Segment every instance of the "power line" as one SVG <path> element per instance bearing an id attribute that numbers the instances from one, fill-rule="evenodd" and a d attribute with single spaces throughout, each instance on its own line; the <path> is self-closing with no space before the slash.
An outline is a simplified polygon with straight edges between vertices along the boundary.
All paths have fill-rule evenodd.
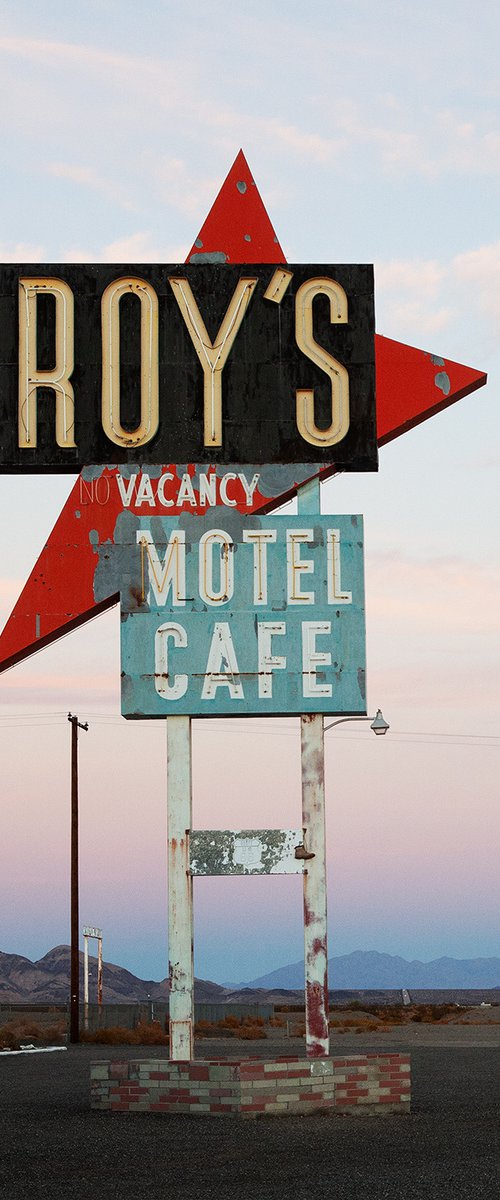
<path id="1" fill-rule="evenodd" d="M 395 730 L 392 726 L 389 741 L 397 744 L 477 747 L 485 749 L 500 747 L 500 735 L 467 733 L 453 733 L 410 730 Z M 271 729 L 258 723 L 262 718 L 246 718 L 244 725 L 235 723 L 242 720 L 236 717 L 234 721 L 224 722 L 210 718 L 210 727 L 201 720 L 196 720 L 196 735 L 201 733 L 210 735 L 219 734 L 247 737 L 249 734 L 272 738 L 298 736 L 298 717 L 296 725 L 283 725 Z M 7 715 L 0 715 L 0 726 L 6 729 L 39 728 L 58 725 L 62 719 L 67 717 L 66 709 L 45 713 L 15 713 Z M 124 718 L 118 714 L 89 712 L 89 716 L 99 725 L 113 726 L 125 729 Z M 366 740 L 365 732 L 357 733 L 344 731 L 336 734 L 334 739 L 326 738 L 326 743 L 341 740 Z M 141 732 L 152 732 L 158 725 L 163 728 L 162 721 L 146 720 L 140 726 Z M 265 718 L 267 727 L 270 719 Z"/>

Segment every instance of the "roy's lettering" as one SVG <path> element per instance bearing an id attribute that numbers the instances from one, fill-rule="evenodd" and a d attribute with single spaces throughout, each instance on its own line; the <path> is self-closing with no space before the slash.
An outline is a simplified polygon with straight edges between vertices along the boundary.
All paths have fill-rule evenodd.
<path id="1" fill-rule="evenodd" d="M 376 469 L 373 273 L 370 266 L 292 266 L 285 271 L 267 263 L 255 267 L 168 265 L 114 268 L 83 265 L 0 268 L 0 469 L 77 470 L 86 463 L 171 462 L 257 463 L 330 462 L 343 469 Z"/>

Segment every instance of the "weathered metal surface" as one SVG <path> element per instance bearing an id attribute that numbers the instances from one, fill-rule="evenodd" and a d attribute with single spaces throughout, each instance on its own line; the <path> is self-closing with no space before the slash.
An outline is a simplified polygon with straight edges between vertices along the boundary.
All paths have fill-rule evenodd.
<path id="1" fill-rule="evenodd" d="M 324 723 L 322 714 L 311 716 L 303 714 L 301 720 L 302 819 L 304 831 L 304 841 L 308 851 L 314 853 L 314 858 L 308 862 L 303 882 L 305 972 L 306 1044 L 307 1055 L 313 1057 L 328 1055 L 329 1049 L 328 996 L 327 964 L 328 960 L 327 939 L 327 896 L 324 763 Z M 298 492 L 298 511 L 301 518 L 313 517 L 320 512 L 320 489 L 318 481 L 310 481 Z"/>
<path id="2" fill-rule="evenodd" d="M 83 926 L 83 936 L 89 938 L 102 939 L 102 930 L 92 926 Z"/>
<path id="3" fill-rule="evenodd" d="M 309 862 L 303 878 L 304 914 L 306 1038 L 306 1052 L 309 1057 L 323 1057 L 329 1054 L 327 951 L 327 903 L 326 868 L 324 762 L 323 719 L 321 715 L 306 715 L 301 718 L 302 816 L 307 847 L 314 852 L 314 858 Z"/>
<path id="4" fill-rule="evenodd" d="M 98 945 L 97 950 L 97 1003 L 100 1008 L 102 1004 L 102 931 L 96 927 L 88 926 L 84 926 L 83 930 L 84 944 L 84 1028 L 87 1030 L 89 1026 L 89 965 L 88 944 L 89 938 L 93 938 L 97 940 Z"/>
<path id="5" fill-rule="evenodd" d="M 246 462 L 286 463 L 316 461 L 345 470 L 377 470 L 378 457 L 376 433 L 373 267 L 366 264 L 292 264 L 285 272 L 273 263 L 245 266 L 197 264 L 24 264 L 0 266 L 0 471 L 74 471 L 89 463 L 125 463 L 136 459 L 139 446 L 143 462 L 189 462 L 210 455 L 213 463 Z"/>
<path id="6" fill-rule="evenodd" d="M 168 865 L 169 959 L 169 1001 L 170 1057 L 181 1061 L 193 1058 L 194 969 L 193 964 L 193 907 L 192 880 L 189 867 L 189 840 L 192 821 L 191 760 L 191 723 L 188 717 L 175 716 L 167 719 L 167 831 Z"/>
<path id="7" fill-rule="evenodd" d="M 89 972 L 88 949 L 88 936 L 84 931 L 84 1029 L 88 1031 L 89 1023 Z"/>
<path id="8" fill-rule="evenodd" d="M 139 523 L 132 516 L 120 524 L 114 561 L 121 588 L 122 713 L 130 718 L 161 717 L 173 712 L 199 716 L 287 714 L 306 712 L 365 713 L 365 647 L 362 518 L 357 516 L 247 517 L 228 511 L 222 516 L 165 518 Z M 104 547 L 104 569 L 107 576 L 112 559 L 111 549 Z"/>
<path id="9" fill-rule="evenodd" d="M 220 262 L 251 264 L 265 262 L 284 263 L 285 256 L 246 160 L 244 153 L 240 150 L 189 253 L 187 261 L 193 263 L 203 262 L 207 256 Z"/>
<path id="10" fill-rule="evenodd" d="M 303 830 L 254 829 L 235 832 L 211 830 L 192 832 L 190 840 L 190 868 L 192 876 L 298 874 L 302 874 L 306 866 L 304 859 L 296 858 L 296 851 L 303 843 Z"/>
<path id="11" fill-rule="evenodd" d="M 207 464 L 162 465 L 142 469 L 140 464 L 120 467 L 87 467 L 77 479 L 66 504 L 38 560 L 0 637 L 0 673 L 116 603 L 119 598 L 120 581 L 112 570 L 108 578 L 103 568 L 108 551 L 114 544 L 119 522 L 129 514 L 141 519 L 189 512 L 200 516 L 206 511 L 235 510 L 244 513 L 267 510 L 284 491 L 290 496 L 308 475 L 311 468 L 305 464 L 284 467 L 235 465 L 231 468 L 214 468 Z"/>
<path id="12" fill-rule="evenodd" d="M 102 942 L 102 936 L 98 938 L 98 954 L 97 977 L 97 1001 L 98 1007 L 102 1007 L 103 993 L 103 965 Z"/>
<path id="13" fill-rule="evenodd" d="M 117 591 L 110 590 L 97 601 L 94 594 L 95 546 L 113 538 L 118 513 L 126 506 L 120 500 L 117 481 L 118 468 L 86 468 L 75 484 L 0 637 L 0 671 L 5 670 L 118 602 Z M 377 437 L 379 445 L 396 437 L 486 383 L 486 374 L 375 334 Z M 193 264 L 202 261 L 196 255 L 216 256 L 216 262 L 284 263 L 285 258 L 245 158 L 240 151 L 224 183 L 188 258 Z M 269 510 L 288 499 L 306 479 L 321 471 L 321 479 L 336 472 L 335 463 L 325 468 L 318 462 L 292 467 L 263 467 L 252 500 L 252 510 Z M 143 503 L 143 511 L 158 515 L 164 511 L 156 491 L 152 472 L 152 493 Z M 134 469 L 130 463 L 121 473 L 125 486 Z M 195 480 L 197 468 L 190 465 L 196 501 L 199 497 Z M 139 472 L 132 509 L 143 481 Z M 159 473 L 182 470 L 166 466 L 158 468 Z M 222 502 L 219 487 L 217 503 Z"/>

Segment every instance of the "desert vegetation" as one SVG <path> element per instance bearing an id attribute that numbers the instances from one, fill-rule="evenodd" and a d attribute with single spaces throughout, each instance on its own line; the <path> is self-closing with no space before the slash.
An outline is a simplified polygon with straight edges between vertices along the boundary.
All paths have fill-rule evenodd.
<path id="1" fill-rule="evenodd" d="M 329 1016 L 330 1031 L 334 1035 L 371 1033 L 388 1031 L 392 1027 L 409 1025 L 413 1023 L 429 1025 L 500 1024 L 500 1004 L 460 1007 L 452 1003 L 432 1004 L 390 1005 L 362 1004 L 358 1001 L 352 1001 L 343 1006 L 331 1009 Z M 231 1012 L 217 1021 L 199 1020 L 195 1026 L 195 1038 L 200 1039 L 230 1039 L 247 1042 L 271 1038 L 303 1038 L 306 1032 L 304 1007 L 299 1005 L 281 1006 L 267 1020 L 259 1016 L 241 1016 Z M 38 1047 L 66 1045 L 68 1031 L 66 1015 L 49 1011 L 35 1016 L 20 1014 L 0 1025 L 0 1050 L 16 1050 L 28 1045 Z M 80 1031 L 81 1042 L 106 1045 L 152 1045 L 169 1047 L 169 1036 L 161 1021 L 141 1019 L 133 1029 L 118 1025 L 91 1031 Z"/>
<path id="2" fill-rule="evenodd" d="M 0 1050 L 8 1050 L 19 1049 L 25 1045 L 48 1046 L 62 1045 L 66 1044 L 67 1025 L 65 1017 L 56 1018 L 52 1014 L 47 1014 L 48 1020 L 42 1021 L 20 1016 L 12 1019 L 0 1026 Z"/>
<path id="3" fill-rule="evenodd" d="M 263 1039 L 267 1037 L 264 1018 L 255 1016 L 240 1017 L 232 1013 L 218 1022 L 211 1022 L 204 1020 L 198 1021 L 195 1026 L 195 1037 L 200 1038 L 235 1038 L 246 1041 Z"/>
<path id="4" fill-rule="evenodd" d="M 114 1026 L 93 1031 L 82 1031 L 80 1035 L 81 1041 L 86 1043 L 116 1045 L 122 1044 L 133 1045 L 154 1045 L 169 1046 L 169 1037 L 159 1021 L 154 1020 L 150 1022 L 139 1021 L 133 1030 L 122 1026 Z"/>

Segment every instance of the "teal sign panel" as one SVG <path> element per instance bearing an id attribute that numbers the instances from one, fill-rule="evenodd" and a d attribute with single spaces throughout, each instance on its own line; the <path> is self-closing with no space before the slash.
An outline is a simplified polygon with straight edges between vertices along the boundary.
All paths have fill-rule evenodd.
<path id="1" fill-rule="evenodd" d="M 121 607 L 122 714 L 129 718 L 157 718 L 175 714 L 201 717 L 316 713 L 365 715 L 365 632 L 362 516 L 356 515 L 299 516 L 251 515 L 220 509 L 202 516 L 146 517 L 128 527 L 128 546 L 123 545 Z"/>

